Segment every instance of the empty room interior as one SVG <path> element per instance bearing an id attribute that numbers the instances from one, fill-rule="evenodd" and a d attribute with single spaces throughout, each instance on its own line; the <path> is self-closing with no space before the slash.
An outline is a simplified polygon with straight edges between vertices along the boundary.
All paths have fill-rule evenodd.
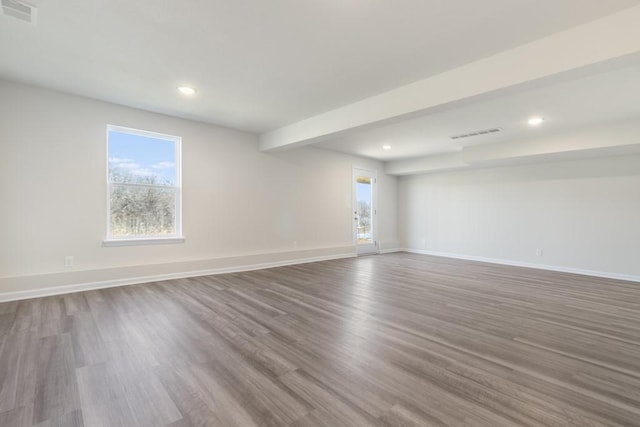
<path id="1" fill-rule="evenodd" d="M 354 0 L 302 1 L 0 0 L 0 426 L 292 426 L 577 426 L 640 426 L 640 0 Z"/>

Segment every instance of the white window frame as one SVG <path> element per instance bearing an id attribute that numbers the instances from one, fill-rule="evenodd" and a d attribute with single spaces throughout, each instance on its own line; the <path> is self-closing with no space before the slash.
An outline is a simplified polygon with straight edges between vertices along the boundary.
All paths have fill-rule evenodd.
<path id="1" fill-rule="evenodd" d="M 107 208 L 106 238 L 103 242 L 103 246 L 124 246 L 141 245 L 183 243 L 185 239 L 182 233 L 182 163 L 181 158 L 182 138 L 177 136 L 114 125 L 107 125 L 106 132 L 106 158 Z M 154 237 L 154 236 L 131 237 L 121 238 L 111 236 L 111 195 L 112 183 L 109 178 L 109 131 L 133 134 L 134 135 L 166 140 L 174 142 L 175 146 L 176 179 L 175 186 L 160 186 L 141 184 L 123 184 L 134 186 L 147 186 L 174 189 L 176 193 L 175 204 L 175 233 L 171 235 Z M 124 185 L 119 182 L 118 185 Z"/>

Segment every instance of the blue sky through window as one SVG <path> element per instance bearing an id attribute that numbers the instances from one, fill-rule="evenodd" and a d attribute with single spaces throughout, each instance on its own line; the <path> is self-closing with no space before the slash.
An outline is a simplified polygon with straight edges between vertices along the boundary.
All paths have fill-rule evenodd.
<path id="1" fill-rule="evenodd" d="M 109 144 L 108 153 L 110 170 L 132 177 L 128 182 L 147 182 L 144 180 L 153 177 L 157 178 L 156 184 L 176 185 L 176 143 L 171 140 L 138 135 L 114 130 L 108 131 Z"/>
<path id="2" fill-rule="evenodd" d="M 371 204 L 371 194 L 372 186 L 371 184 L 357 183 L 356 184 L 357 200 L 366 202 L 367 204 Z"/>

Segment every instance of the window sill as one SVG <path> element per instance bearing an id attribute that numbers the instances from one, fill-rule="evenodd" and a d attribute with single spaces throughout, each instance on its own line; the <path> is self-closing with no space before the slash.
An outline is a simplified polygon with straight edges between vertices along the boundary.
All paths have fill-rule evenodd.
<path id="1" fill-rule="evenodd" d="M 184 243 L 186 239 L 183 237 L 160 237 L 156 238 L 144 238 L 122 239 L 116 239 L 104 240 L 102 244 L 103 247 L 137 246 L 146 245 L 153 245 L 176 244 Z"/>

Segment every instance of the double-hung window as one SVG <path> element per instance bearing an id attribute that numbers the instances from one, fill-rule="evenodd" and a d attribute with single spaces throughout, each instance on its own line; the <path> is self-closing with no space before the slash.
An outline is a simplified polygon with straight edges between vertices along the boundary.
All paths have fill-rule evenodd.
<path id="1" fill-rule="evenodd" d="M 107 231 L 106 245 L 158 243 L 182 241 L 181 216 L 181 137 L 109 125 L 107 129 L 108 163 L 108 188 Z"/>

